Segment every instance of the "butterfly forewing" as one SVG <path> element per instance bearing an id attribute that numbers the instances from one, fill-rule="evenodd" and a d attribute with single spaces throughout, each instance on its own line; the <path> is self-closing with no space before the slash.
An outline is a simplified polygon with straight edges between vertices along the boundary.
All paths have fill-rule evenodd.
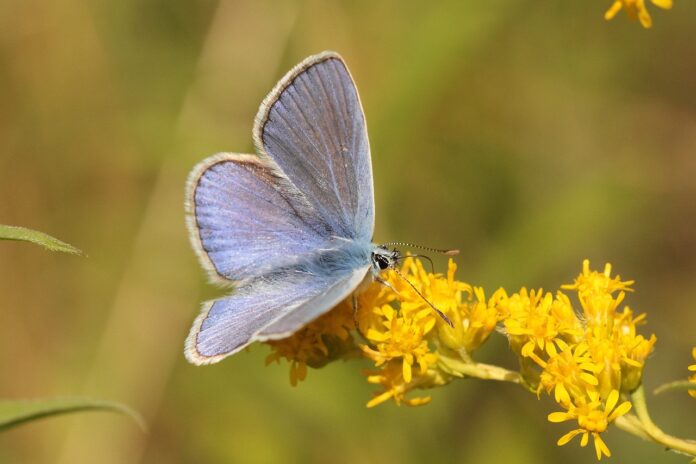
<path id="1" fill-rule="evenodd" d="M 282 170 L 288 178 L 307 198 L 309 202 L 339 237 L 371 241 L 374 225 L 374 204 L 370 155 L 365 120 L 356 87 L 344 62 L 337 54 L 328 52 L 307 59 L 285 76 L 262 104 L 253 130 L 258 152 L 269 156 Z"/>
<path id="2" fill-rule="evenodd" d="M 278 268 L 287 266 L 302 260 L 317 249 L 325 247 L 330 235 L 329 228 L 316 213 L 301 194 L 267 161 L 263 162 L 254 155 L 220 154 L 203 161 L 192 173 L 189 185 L 189 223 L 192 241 L 202 261 L 212 275 L 231 280 L 238 280 L 259 276 Z"/>

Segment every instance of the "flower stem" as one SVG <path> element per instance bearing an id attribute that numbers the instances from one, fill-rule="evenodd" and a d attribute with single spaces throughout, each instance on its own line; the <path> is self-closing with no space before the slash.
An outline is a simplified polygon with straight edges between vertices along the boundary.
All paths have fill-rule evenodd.
<path id="1" fill-rule="evenodd" d="M 681 381 L 675 381 L 664 384 L 656 388 L 653 393 L 656 395 L 669 391 L 674 390 L 696 390 L 696 383 L 691 381 L 683 380 Z"/>
<path id="2" fill-rule="evenodd" d="M 493 380 L 512 383 L 525 386 L 523 379 L 519 372 L 509 370 L 499 366 L 482 363 L 472 362 L 468 362 L 458 359 L 444 356 L 440 356 L 438 361 L 445 371 L 454 376 L 459 377 L 467 377 L 476 378 L 484 380 Z"/>
<path id="3" fill-rule="evenodd" d="M 647 441 L 652 441 L 652 439 L 648 433 L 644 429 L 640 421 L 635 415 L 631 414 L 627 414 L 617 418 L 614 423 L 616 427 L 624 431 L 637 436 Z"/>
<path id="4" fill-rule="evenodd" d="M 667 434 L 654 424 L 648 413 L 644 390 L 642 385 L 631 394 L 631 400 L 636 414 L 628 414 L 618 417 L 614 423 L 618 428 L 645 440 L 657 443 L 673 451 L 696 458 L 696 441 L 678 438 Z M 535 392 L 524 380 L 519 372 L 512 371 L 498 366 L 474 362 L 469 362 L 449 356 L 440 356 L 438 362 L 443 371 L 454 377 L 466 377 L 507 382 L 519 385 L 529 390 Z"/>
<path id="5" fill-rule="evenodd" d="M 617 419 L 615 423 L 621 429 L 647 440 L 660 444 L 669 449 L 674 451 L 694 457 L 696 456 L 696 442 L 691 440 L 681 439 L 667 434 L 654 424 L 649 415 L 643 387 L 641 386 L 631 394 L 631 400 L 634 407 L 635 415 L 630 414 Z"/>

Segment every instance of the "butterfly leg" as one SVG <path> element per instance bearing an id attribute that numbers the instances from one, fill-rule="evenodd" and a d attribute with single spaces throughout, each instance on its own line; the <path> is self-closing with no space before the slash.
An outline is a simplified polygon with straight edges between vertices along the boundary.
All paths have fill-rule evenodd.
<path id="1" fill-rule="evenodd" d="M 387 281 L 383 279 L 379 276 L 375 276 L 374 278 L 376 282 L 377 282 L 392 290 L 399 298 L 403 298 L 399 291 L 394 287 Z"/>
<path id="2" fill-rule="evenodd" d="M 368 346 L 372 347 L 373 345 L 361 330 L 358 317 L 358 299 L 356 293 L 353 293 L 352 297 L 353 317 L 355 328 L 358 334 L 364 341 Z"/>

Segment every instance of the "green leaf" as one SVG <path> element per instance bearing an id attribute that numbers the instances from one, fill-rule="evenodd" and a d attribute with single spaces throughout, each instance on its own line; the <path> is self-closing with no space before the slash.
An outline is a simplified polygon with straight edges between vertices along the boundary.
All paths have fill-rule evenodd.
<path id="1" fill-rule="evenodd" d="M 5 225 L 0 225 L 0 240 L 14 240 L 31 242 L 42 246 L 52 251 L 59 251 L 79 255 L 83 255 L 82 251 L 73 246 L 44 233 L 21 227 Z"/>
<path id="2" fill-rule="evenodd" d="M 144 431 L 146 428 L 144 420 L 137 412 L 122 404 L 115 402 L 72 397 L 74 398 L 51 398 L 24 400 L 0 400 L 0 432 L 24 423 L 51 416 L 84 411 L 108 411 L 121 413 L 132 418 Z"/>

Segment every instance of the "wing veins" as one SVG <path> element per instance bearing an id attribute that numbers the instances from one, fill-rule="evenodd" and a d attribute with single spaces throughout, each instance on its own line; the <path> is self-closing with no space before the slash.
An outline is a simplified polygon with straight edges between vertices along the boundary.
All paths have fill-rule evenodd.
<path id="1" fill-rule="evenodd" d="M 316 77 L 327 102 L 327 106 L 330 110 L 333 122 L 339 124 L 336 112 L 334 107 L 331 103 L 332 99 L 329 95 L 322 77 L 319 72 L 315 70 Z M 333 164 L 329 160 L 327 164 L 332 176 L 333 186 L 333 190 L 337 198 L 341 198 L 339 187 L 333 168 Z M 345 156 L 343 152 L 343 146 L 335 147 L 334 148 L 340 155 L 343 162 L 345 184 L 349 185 L 345 160 Z M 342 202 L 339 202 L 345 220 L 349 219 L 350 215 L 348 215 Z M 326 153 L 331 157 L 332 153 Z M 341 141 L 338 139 L 339 146 Z M 351 204 L 352 202 L 352 194 L 351 196 Z M 350 188 L 348 185 L 348 187 L 350 193 Z"/>
<path id="2" fill-rule="evenodd" d="M 303 137 L 312 147 L 317 155 L 317 159 L 322 159 L 330 150 L 323 135 L 324 130 L 317 133 L 314 126 L 316 126 L 308 118 L 296 100 L 297 96 L 289 92 L 288 93 L 289 99 L 290 99 L 305 122 L 310 129 L 316 140 L 322 139 L 320 140 L 325 149 L 323 150 L 315 144 L 313 138 L 306 136 L 302 130 Z M 308 96 L 317 107 L 319 107 L 316 103 L 312 94 L 307 87 L 305 82 L 299 81 L 304 85 Z M 293 82 L 293 86 L 297 89 L 299 85 L 295 84 L 297 80 Z M 335 179 L 335 175 L 330 168 L 332 178 Z M 293 132 L 296 136 L 298 133 L 293 128 Z M 283 118 L 283 119 L 287 124 L 287 119 Z M 314 168 L 317 172 L 320 170 Z M 289 124 L 288 127 L 292 127 Z"/>
<path id="3" fill-rule="evenodd" d="M 310 227 L 318 236 L 322 232 L 315 230 L 315 225 L 307 221 L 297 210 L 293 205 L 287 195 L 281 189 L 277 188 L 283 179 L 271 173 L 273 182 L 270 187 L 285 203 L 288 207 L 288 210 L 292 211 L 293 215 L 303 223 Z M 239 191 L 246 193 L 253 198 L 268 204 L 281 211 L 286 211 L 286 209 L 281 206 L 276 204 L 271 200 L 252 190 L 249 187 L 243 186 L 241 182 L 235 181 L 233 183 Z M 253 176 L 260 177 L 257 173 L 247 168 L 241 163 L 236 166 L 238 166 L 245 170 Z M 215 189 L 226 194 L 225 189 L 222 189 L 216 186 Z M 266 169 L 268 168 L 259 164 L 260 169 Z M 248 217 L 255 220 L 256 218 L 250 216 Z"/>
<path id="4" fill-rule="evenodd" d="M 344 133 L 348 131 L 347 119 L 351 118 L 351 132 L 352 140 L 350 148 L 345 146 L 346 150 L 351 150 L 352 155 L 356 148 L 355 141 L 355 121 L 349 111 L 348 99 L 346 95 L 346 90 L 344 85 L 342 85 L 339 93 L 337 90 L 336 95 L 340 93 L 343 100 L 342 111 L 339 111 L 347 118 L 341 118 L 341 124 L 345 130 Z M 359 199 L 353 195 L 354 192 L 350 182 L 346 182 L 346 186 L 349 192 L 349 196 L 352 208 L 351 209 L 352 216 L 355 217 L 358 210 L 358 205 L 354 202 Z M 338 62 L 334 61 L 330 67 L 339 82 L 343 83 L 343 77 L 339 71 L 337 66 L 341 66 Z M 340 146 L 341 151 L 340 151 L 343 163 L 344 173 L 345 174 L 344 178 L 348 180 L 348 169 L 347 164 L 345 161 L 345 152 L 343 150 L 344 146 Z M 357 170 L 353 168 L 352 173 L 354 179 L 357 179 Z M 325 87 L 322 83 L 322 87 L 325 93 L 326 91 Z M 350 85 L 354 86 L 351 80 Z"/>

